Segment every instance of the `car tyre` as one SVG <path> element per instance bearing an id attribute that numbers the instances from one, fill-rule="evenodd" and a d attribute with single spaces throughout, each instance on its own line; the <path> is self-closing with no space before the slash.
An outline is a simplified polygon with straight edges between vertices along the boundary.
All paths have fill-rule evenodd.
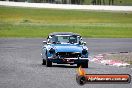
<path id="1" fill-rule="evenodd" d="M 44 58 L 42 61 L 42 65 L 46 65 L 46 60 Z"/>
<path id="2" fill-rule="evenodd" d="M 88 61 L 83 63 L 82 64 L 82 68 L 88 68 Z"/>
<path id="3" fill-rule="evenodd" d="M 48 67 L 52 67 L 52 62 L 51 61 L 47 59 L 46 62 L 46 66 Z"/>
<path id="4" fill-rule="evenodd" d="M 78 69 L 81 65 L 79 62 L 77 65 Z"/>
<path id="5" fill-rule="evenodd" d="M 87 61 L 79 63 L 78 62 L 77 67 L 81 67 L 80 66 L 83 68 L 88 68 L 88 62 L 90 61 L 86 60 Z"/>

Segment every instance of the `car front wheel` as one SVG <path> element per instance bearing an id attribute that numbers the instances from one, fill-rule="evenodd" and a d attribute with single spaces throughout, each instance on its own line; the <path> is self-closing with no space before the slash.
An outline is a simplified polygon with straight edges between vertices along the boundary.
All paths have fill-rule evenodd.
<path id="1" fill-rule="evenodd" d="M 48 67 L 52 67 L 52 62 L 50 60 L 46 59 L 46 66 Z"/>
<path id="2" fill-rule="evenodd" d="M 46 60 L 44 58 L 42 61 L 42 65 L 46 65 Z"/>
<path id="3" fill-rule="evenodd" d="M 82 66 L 80 67 L 84 68 L 88 68 L 88 61 L 84 61 L 86 62 L 78 63 L 77 66 L 78 67 Z"/>
<path id="4" fill-rule="evenodd" d="M 88 62 L 84 62 L 83 64 L 82 62 L 82 68 L 88 68 Z"/>

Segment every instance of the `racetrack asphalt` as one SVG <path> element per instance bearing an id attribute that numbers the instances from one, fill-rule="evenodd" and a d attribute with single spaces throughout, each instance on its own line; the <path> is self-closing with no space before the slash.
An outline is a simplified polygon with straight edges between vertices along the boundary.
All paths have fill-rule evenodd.
<path id="1" fill-rule="evenodd" d="M 76 65 L 72 66 L 68 65 L 58 65 L 54 64 L 53 67 L 46 67 L 41 65 L 41 57 L 40 52 L 41 54 L 42 41 L 46 39 L 38 38 L 0 38 L 0 88 L 131 88 L 132 84 L 132 83 L 128 84 L 86 84 L 83 86 L 78 85 L 76 82 L 76 69 L 77 71 Z M 89 48 L 89 51 L 91 56 L 102 53 L 117 52 L 132 52 L 132 39 L 130 38 L 116 38 L 112 39 L 102 38 L 84 38 L 84 41 L 86 41 Z M 96 73 L 103 74 L 128 74 L 132 75 L 132 69 L 131 69 L 127 67 L 123 68 L 121 67 L 107 66 L 91 62 L 89 64 L 89 68 L 85 69 L 88 74 L 98 74 Z"/>

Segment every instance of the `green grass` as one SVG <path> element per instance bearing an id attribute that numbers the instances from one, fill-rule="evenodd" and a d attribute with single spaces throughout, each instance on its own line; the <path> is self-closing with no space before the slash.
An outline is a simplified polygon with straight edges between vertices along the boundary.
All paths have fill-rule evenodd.
<path id="1" fill-rule="evenodd" d="M 73 32 L 80 33 L 82 36 L 87 37 L 95 38 L 99 37 L 104 38 L 132 38 L 132 12 L 111 12 L 91 11 L 84 11 L 62 10 L 48 9 L 44 9 L 26 8 L 6 7 L 1 6 L 0 9 L 0 37 L 47 37 L 48 34 L 52 32 Z"/>

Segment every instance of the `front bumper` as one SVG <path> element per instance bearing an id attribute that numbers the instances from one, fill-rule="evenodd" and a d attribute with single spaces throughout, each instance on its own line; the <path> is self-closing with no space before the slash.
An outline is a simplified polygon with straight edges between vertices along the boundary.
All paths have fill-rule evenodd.
<path id="1" fill-rule="evenodd" d="M 88 58 L 70 58 L 56 59 L 49 58 L 47 59 L 54 63 L 61 64 L 73 64 L 84 63 L 89 61 Z"/>

